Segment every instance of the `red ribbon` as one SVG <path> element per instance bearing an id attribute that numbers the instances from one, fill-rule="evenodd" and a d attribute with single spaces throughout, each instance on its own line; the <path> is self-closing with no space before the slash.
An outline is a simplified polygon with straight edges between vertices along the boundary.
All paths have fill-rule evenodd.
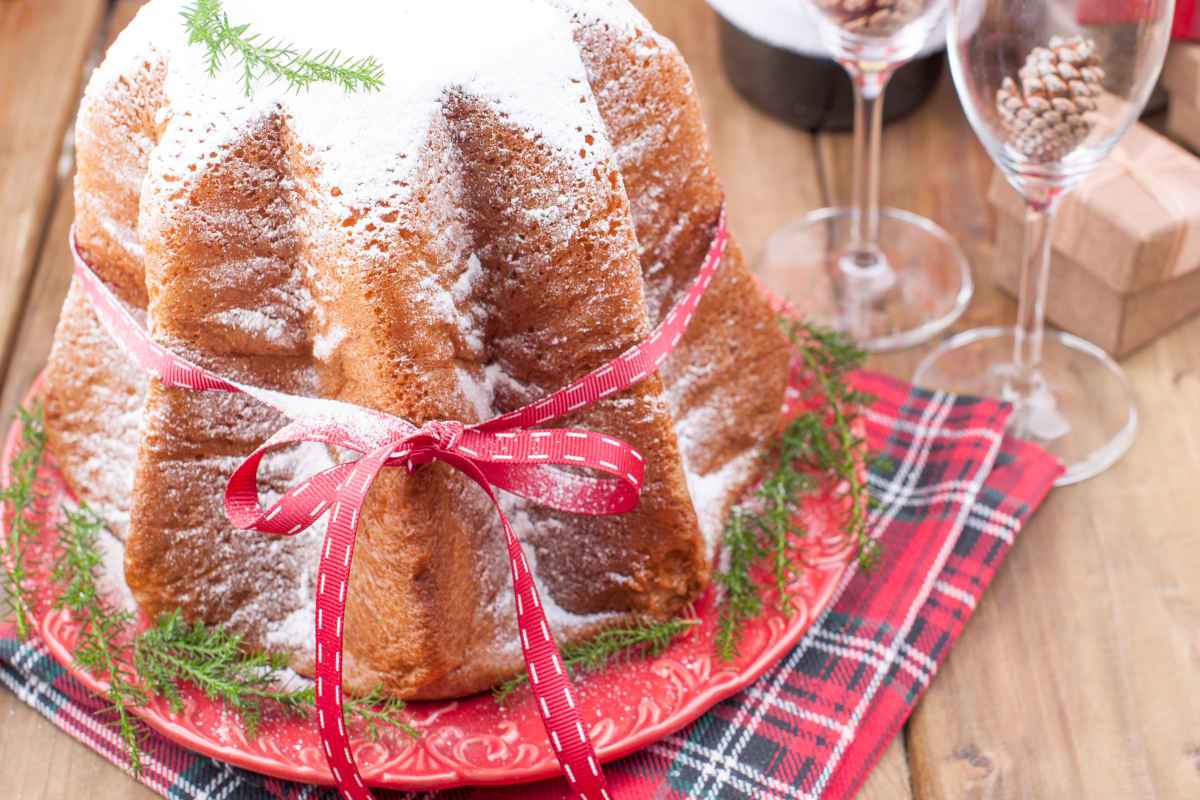
<path id="1" fill-rule="evenodd" d="M 318 724 L 330 769 L 340 794 L 349 800 L 368 800 L 371 796 L 357 768 L 346 731 L 342 702 L 342 656 L 345 601 L 360 511 L 374 479 L 386 467 L 418 468 L 435 460 L 450 464 L 476 482 L 492 499 L 504 529 L 513 580 L 518 626 L 531 690 L 552 745 L 576 798 L 608 800 L 604 776 L 577 707 L 576 696 L 547 623 L 532 574 L 494 490 L 500 489 L 564 512 L 593 515 L 621 514 L 637 506 L 644 470 L 643 457 L 628 444 L 601 433 L 571 429 L 533 429 L 634 385 L 658 369 L 678 343 L 722 260 L 728 237 L 723 209 L 710 250 L 691 289 L 646 341 L 566 387 L 519 410 L 479 424 L 439 421 L 420 426 L 387 414 L 333 400 L 298 397 L 226 380 L 171 353 L 155 341 L 84 262 L 72 232 L 75 273 L 103 324 L 139 365 L 169 387 L 247 394 L 278 410 L 293 421 L 265 442 L 232 474 L 226 490 L 226 512 L 235 527 L 286 536 L 296 535 L 327 513 L 331 514 L 319 564 L 316 603 L 316 703 Z M 256 475 L 261 460 L 271 448 L 298 442 L 317 442 L 356 452 L 361 456 L 312 475 L 265 510 L 259 504 Z M 552 468 L 548 465 L 586 467 L 613 476 L 599 479 Z"/>

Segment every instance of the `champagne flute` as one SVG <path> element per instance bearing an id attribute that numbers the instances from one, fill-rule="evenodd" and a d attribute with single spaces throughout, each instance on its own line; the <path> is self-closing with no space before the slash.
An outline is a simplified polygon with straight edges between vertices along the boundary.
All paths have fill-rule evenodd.
<path id="1" fill-rule="evenodd" d="M 1063 196 L 1090 174 L 1139 116 L 1157 80 L 1169 40 L 1174 0 L 1130 0 L 1110 24 L 1081 25 L 1076 0 L 950 0 L 948 47 L 954 82 L 970 123 L 995 163 L 1025 201 L 1025 230 L 1016 327 L 973 330 L 948 339 L 922 362 L 914 379 L 919 385 L 1003 398 L 1015 404 L 1009 431 L 1047 447 L 1067 467 L 1060 486 L 1092 477 L 1112 465 L 1131 446 L 1138 421 L 1132 391 L 1119 366 L 1097 346 L 1069 334 L 1045 330 L 1044 316 L 1050 264 L 1050 221 Z"/>
<path id="2" fill-rule="evenodd" d="M 802 317 L 848 333 L 871 351 L 893 350 L 925 342 L 952 324 L 964 311 L 974 290 L 967 261 L 954 240 L 936 224 L 909 212 L 879 207 L 880 147 L 884 90 L 893 72 L 916 54 L 945 16 L 945 0 L 805 0 L 826 47 L 850 75 L 855 91 L 852 206 L 817 210 L 771 235 L 757 270 L 769 287 L 784 297 Z"/>

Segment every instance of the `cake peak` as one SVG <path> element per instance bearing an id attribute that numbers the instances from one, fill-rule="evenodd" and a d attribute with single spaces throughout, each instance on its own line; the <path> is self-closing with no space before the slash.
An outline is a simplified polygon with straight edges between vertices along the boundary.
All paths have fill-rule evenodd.
<path id="1" fill-rule="evenodd" d="M 403 169 L 426 146 L 429 129 L 455 94 L 486 105 L 557 152 L 585 155 L 563 160 L 584 175 L 612 154 L 580 145 L 603 128 L 573 36 L 573 18 L 580 15 L 635 29 L 639 16 L 624 2 L 586 4 L 577 0 L 441 0 L 431 3 L 346 0 L 335 5 L 283 0 L 224 0 L 222 7 L 232 26 L 247 26 L 246 34 L 303 52 L 324 53 L 335 50 L 352 59 L 372 58 L 381 66 L 383 81 L 374 92 L 349 92 L 335 83 L 316 82 L 300 89 L 266 75 L 255 81 L 247 97 L 244 71 L 236 53 L 227 54 L 215 75 L 210 74 L 209 50 L 202 44 L 189 44 L 184 13 L 193 5 L 185 0 L 151 0 L 112 50 L 101 71 L 127 72 L 130 60 L 157 51 L 165 62 L 164 107 L 159 113 L 159 125 L 165 129 L 180 115 L 188 117 L 188 131 L 204 130 L 202 148 L 234 140 L 269 114 L 281 117 L 318 155 L 334 188 L 350 201 L 374 199 L 405 183 Z M 203 161 L 203 153 L 182 153 L 190 161 Z M 197 142 L 200 137 L 189 135 L 182 142 Z M 95 83 L 108 88 L 109 79 Z"/>

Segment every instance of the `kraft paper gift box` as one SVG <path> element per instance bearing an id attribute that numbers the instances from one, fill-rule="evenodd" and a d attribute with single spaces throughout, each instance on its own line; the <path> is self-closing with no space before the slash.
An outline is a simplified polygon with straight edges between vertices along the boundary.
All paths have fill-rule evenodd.
<path id="1" fill-rule="evenodd" d="M 1140 123 L 1131 130 L 1097 171 L 1063 200 L 1055 218 L 1052 236 L 1052 260 L 1047 316 L 1057 326 L 1095 342 L 1115 356 L 1127 355 L 1200 310 L 1200 159 Z M 993 177 L 988 199 L 998 212 L 994 277 L 1003 290 L 1016 294 L 1019 279 L 1024 205 L 1018 194 L 998 172 Z"/>

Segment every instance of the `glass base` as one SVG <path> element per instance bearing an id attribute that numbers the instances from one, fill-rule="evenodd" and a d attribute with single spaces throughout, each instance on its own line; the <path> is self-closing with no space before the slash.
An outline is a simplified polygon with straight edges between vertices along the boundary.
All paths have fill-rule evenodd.
<path id="1" fill-rule="evenodd" d="M 931 339 L 958 319 L 972 298 L 973 286 L 967 259 L 952 238 L 941 228 L 920 216 L 895 209 L 881 209 L 878 260 L 865 268 L 849 251 L 854 210 L 842 207 L 817 210 L 771 235 L 756 271 L 769 289 L 787 299 L 802 318 L 848 333 L 869 351 L 885 351 L 915 346 Z"/>
<path id="2" fill-rule="evenodd" d="M 1069 485 L 1097 475 L 1118 460 L 1131 447 L 1137 426 L 1137 412 L 1131 387 L 1120 367 L 1101 348 L 1067 333 L 1049 331 L 1045 332 L 1041 365 L 1029 399 L 1022 401 L 1013 388 L 1014 369 L 1012 363 L 1015 332 L 1010 328 L 981 328 L 951 337 L 924 359 L 913 378 L 916 385 L 963 394 L 999 398 L 1015 403 L 1008 432 L 1034 442 L 1058 457 L 1067 469 L 1056 485 Z"/>

